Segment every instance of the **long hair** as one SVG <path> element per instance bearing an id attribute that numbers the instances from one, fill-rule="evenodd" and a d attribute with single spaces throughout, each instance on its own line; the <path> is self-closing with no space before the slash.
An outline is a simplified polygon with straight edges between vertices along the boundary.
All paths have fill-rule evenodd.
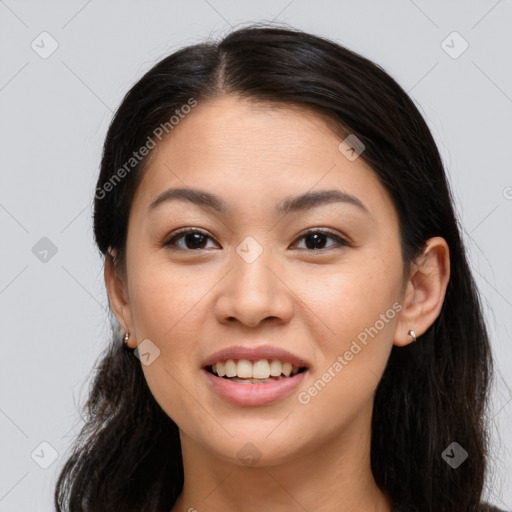
<path id="1" fill-rule="evenodd" d="M 192 101 L 203 102 L 227 94 L 262 102 L 305 107 L 328 120 L 341 138 L 353 133 L 366 145 L 362 156 L 389 193 L 398 212 L 402 256 L 406 267 L 420 254 L 428 237 L 442 236 L 449 244 L 451 274 L 441 312 L 429 329 L 413 345 L 392 348 L 387 366 L 376 390 L 372 420 L 371 467 L 377 485 L 387 490 L 396 506 L 409 511 L 434 512 L 470 512 L 476 510 L 483 490 L 488 440 L 485 419 L 492 365 L 489 341 L 477 290 L 469 267 L 443 164 L 432 136 L 420 112 L 401 86 L 377 64 L 332 41 L 294 29 L 257 24 L 232 31 L 219 41 L 210 41 L 186 47 L 157 62 L 126 94 L 111 123 L 105 140 L 94 205 L 94 236 L 102 256 L 112 247 L 117 255 L 116 265 L 123 269 L 129 210 L 148 157 L 126 166 L 135 151 L 157 137 L 159 126 L 171 133 L 170 117 Z M 148 388 L 138 359 L 125 348 L 116 329 L 96 369 L 86 407 L 86 422 L 56 483 L 55 502 L 58 511 L 160 512 L 170 510 L 181 491 L 184 478 L 178 427 L 157 404 Z M 441 455 L 452 442 L 457 442 L 469 455 L 457 469 L 453 469 Z"/>

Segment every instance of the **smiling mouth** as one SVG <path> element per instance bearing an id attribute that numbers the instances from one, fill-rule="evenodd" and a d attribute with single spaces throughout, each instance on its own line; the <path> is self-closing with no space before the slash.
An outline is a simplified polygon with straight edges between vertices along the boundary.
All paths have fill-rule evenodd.
<path id="1" fill-rule="evenodd" d="M 288 362 L 275 359 L 261 359 L 253 362 L 245 359 L 235 360 L 229 359 L 225 361 L 220 361 L 212 365 L 205 367 L 206 370 L 217 377 L 244 384 L 262 384 L 290 378 L 307 370 L 307 367 L 298 367 Z"/>

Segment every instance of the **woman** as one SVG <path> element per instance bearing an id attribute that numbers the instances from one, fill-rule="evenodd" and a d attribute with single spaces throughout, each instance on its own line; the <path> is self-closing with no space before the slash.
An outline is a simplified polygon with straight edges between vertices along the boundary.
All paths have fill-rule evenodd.
<path id="1" fill-rule="evenodd" d="M 492 509 L 481 503 L 486 465 L 487 435 L 484 421 L 492 366 L 490 347 L 477 293 L 464 251 L 442 162 L 428 127 L 405 91 L 377 65 L 334 42 L 292 29 L 254 26 L 234 31 L 218 43 L 205 43 L 182 49 L 159 62 L 127 93 L 108 130 L 95 198 L 94 225 L 96 241 L 105 261 L 105 278 L 111 309 L 119 326 L 98 368 L 87 406 L 88 419 L 56 486 L 56 504 L 58 511 L 195 511 L 267 510 L 460 512 Z"/>

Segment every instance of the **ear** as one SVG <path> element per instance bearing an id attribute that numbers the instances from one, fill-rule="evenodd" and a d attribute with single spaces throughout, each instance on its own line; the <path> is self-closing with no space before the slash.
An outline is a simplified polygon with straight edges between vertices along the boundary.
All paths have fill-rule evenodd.
<path id="1" fill-rule="evenodd" d="M 449 248 L 447 243 L 442 237 L 433 237 L 426 242 L 424 251 L 416 261 L 412 264 L 410 273 L 401 302 L 402 308 L 398 316 L 393 344 L 403 347 L 414 340 L 408 333 L 412 329 L 417 337 L 424 333 L 434 322 L 440 313 L 444 300 L 450 276 L 450 263 Z"/>
<path id="2" fill-rule="evenodd" d="M 136 342 L 134 334 L 134 328 L 128 296 L 127 282 L 125 276 L 119 276 L 115 266 L 114 259 L 115 253 L 109 249 L 105 256 L 104 277 L 107 290 L 111 306 L 114 314 L 119 324 L 123 330 L 122 334 L 129 332 L 132 334 L 128 341 L 128 345 L 132 348 L 136 348 Z"/>

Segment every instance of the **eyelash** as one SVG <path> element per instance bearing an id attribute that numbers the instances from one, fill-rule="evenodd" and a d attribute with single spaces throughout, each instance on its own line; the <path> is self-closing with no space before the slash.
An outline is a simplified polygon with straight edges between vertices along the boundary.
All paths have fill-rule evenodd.
<path id="1" fill-rule="evenodd" d="M 202 251 L 208 249 L 192 249 L 176 247 L 172 247 L 178 239 L 182 238 L 188 234 L 197 233 L 203 235 L 212 240 L 214 239 L 205 232 L 196 228 L 185 228 L 173 234 L 173 236 L 162 243 L 162 247 L 166 247 L 173 251 Z M 320 234 L 327 235 L 327 237 L 337 241 L 340 246 L 350 246 L 350 243 L 343 237 L 328 230 L 315 228 L 301 234 L 295 241 L 294 243 L 313 234 Z M 319 252 L 328 250 L 335 246 L 318 249 L 310 249 L 304 248 L 299 250 L 305 250 L 309 252 Z"/>

